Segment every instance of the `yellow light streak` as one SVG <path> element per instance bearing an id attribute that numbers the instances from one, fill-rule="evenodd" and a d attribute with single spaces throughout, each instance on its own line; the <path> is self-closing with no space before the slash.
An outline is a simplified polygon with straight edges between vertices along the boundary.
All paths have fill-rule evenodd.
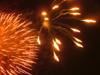
<path id="1" fill-rule="evenodd" d="M 80 44 L 74 41 L 74 42 L 76 45 L 77 46 L 82 48 L 84 47 Z"/>
<path id="2" fill-rule="evenodd" d="M 75 15 L 81 15 L 81 13 L 70 13 L 68 14 Z"/>
<path id="3" fill-rule="evenodd" d="M 39 37 L 39 35 L 37 41 L 40 46 L 41 43 Z"/>
<path id="4" fill-rule="evenodd" d="M 61 43 L 57 38 L 55 39 L 58 44 L 62 44 Z"/>
<path id="5" fill-rule="evenodd" d="M 95 20 L 83 19 L 85 20 L 80 20 L 88 23 L 96 23 L 96 21 Z"/>
<path id="6" fill-rule="evenodd" d="M 59 58 L 58 57 L 55 53 L 54 51 L 54 56 L 55 60 L 59 62 Z"/>
<path id="7" fill-rule="evenodd" d="M 83 42 L 81 40 L 75 37 L 73 38 L 78 42 Z"/>
<path id="8" fill-rule="evenodd" d="M 80 33 L 80 30 L 73 28 L 71 28 L 72 31 Z"/>
<path id="9" fill-rule="evenodd" d="M 56 5 L 51 9 L 55 9 L 59 7 L 60 6 Z"/>
<path id="10" fill-rule="evenodd" d="M 53 40 L 54 47 L 59 51 L 60 51 L 59 47 L 55 41 Z"/>
<path id="11" fill-rule="evenodd" d="M 75 10 L 79 10 L 79 8 L 76 7 L 74 8 L 69 9 L 74 11 Z"/>

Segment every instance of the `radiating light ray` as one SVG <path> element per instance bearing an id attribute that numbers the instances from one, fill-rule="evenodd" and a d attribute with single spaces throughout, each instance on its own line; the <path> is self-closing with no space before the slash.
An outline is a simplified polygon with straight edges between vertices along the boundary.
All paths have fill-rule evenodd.
<path id="1" fill-rule="evenodd" d="M 53 40 L 54 47 L 59 51 L 60 51 L 59 47 L 55 41 Z"/>
<path id="2" fill-rule="evenodd" d="M 32 70 L 32 64 L 36 62 L 33 61 L 36 59 L 36 55 L 38 48 L 36 40 L 37 40 L 37 37 L 34 33 L 33 35 L 34 29 L 31 29 L 27 27 L 29 25 L 33 23 L 31 22 L 26 21 L 23 19 L 21 19 L 21 14 L 17 15 L 14 13 L 9 13 L 11 14 L 6 13 L 2 13 L 1 11 L 0 16 L 0 41 L 1 39 L 0 44 L 0 75 L 19 75 L 20 73 L 30 75 L 30 73 L 28 73 L 28 70 Z M 16 68 L 17 66 L 21 68 L 21 71 L 20 71 Z M 22 70 L 23 72 L 23 73 L 21 72 Z"/>
<path id="3" fill-rule="evenodd" d="M 60 6 L 56 5 L 51 9 L 56 9 Z"/>
<path id="4" fill-rule="evenodd" d="M 96 21 L 95 20 L 83 19 L 85 20 L 80 20 L 88 23 L 96 23 Z"/>
<path id="5" fill-rule="evenodd" d="M 55 60 L 59 62 L 59 58 L 58 57 L 55 53 L 54 51 L 54 56 Z"/>
<path id="6" fill-rule="evenodd" d="M 37 41 L 40 46 L 41 43 L 38 35 Z"/>
<path id="7" fill-rule="evenodd" d="M 62 44 L 61 43 L 57 38 L 55 39 L 58 44 Z"/>
<path id="8" fill-rule="evenodd" d="M 78 8 L 74 7 L 76 8 L 72 8 L 69 10 L 76 11 L 74 10 L 79 10 L 79 8 Z"/>
<path id="9" fill-rule="evenodd" d="M 68 14 L 75 15 L 81 15 L 81 13 L 70 13 Z"/>
<path id="10" fill-rule="evenodd" d="M 80 33 L 80 30 L 74 28 L 70 28 L 72 31 Z"/>
<path id="11" fill-rule="evenodd" d="M 80 44 L 74 41 L 75 44 L 79 47 L 83 48 L 84 47 Z"/>
<path id="12" fill-rule="evenodd" d="M 81 43 L 83 42 L 79 39 L 75 37 L 74 38 L 77 42 L 81 42 Z"/>

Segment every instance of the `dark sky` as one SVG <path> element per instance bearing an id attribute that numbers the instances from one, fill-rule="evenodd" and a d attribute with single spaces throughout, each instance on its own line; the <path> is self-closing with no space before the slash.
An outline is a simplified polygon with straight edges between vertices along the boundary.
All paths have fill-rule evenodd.
<path id="1" fill-rule="evenodd" d="M 76 47 L 70 39 L 65 36 L 61 34 L 56 35 L 61 39 L 63 45 L 61 45 L 62 52 L 58 53 L 60 58 L 60 62 L 57 62 L 53 59 L 52 54 L 52 47 L 50 46 L 40 46 L 41 50 L 39 53 L 39 58 L 36 65 L 32 65 L 34 66 L 33 72 L 32 70 L 33 75 L 100 75 L 100 8 L 99 10 L 100 6 L 99 0 L 74 0 L 66 2 L 66 6 L 70 7 L 73 6 L 78 6 L 80 7 L 80 11 L 82 14 L 81 18 L 92 18 L 97 20 L 97 23 L 95 24 L 78 23 L 74 25 L 72 25 L 78 27 L 81 31 L 81 33 L 77 35 L 83 40 L 83 44 L 84 48 L 82 49 Z M 9 12 L 15 11 L 18 12 L 27 13 L 31 13 L 33 11 L 37 16 L 36 12 L 40 13 L 40 11 L 44 10 L 44 9 L 49 11 L 50 5 L 51 4 L 53 0 L 2 0 L 4 1 L 0 1 L 0 7 L 2 11 Z M 31 14 L 29 14 L 33 16 L 35 15 Z M 31 16 L 31 20 L 33 19 Z M 36 18 L 35 16 L 34 20 Z"/>

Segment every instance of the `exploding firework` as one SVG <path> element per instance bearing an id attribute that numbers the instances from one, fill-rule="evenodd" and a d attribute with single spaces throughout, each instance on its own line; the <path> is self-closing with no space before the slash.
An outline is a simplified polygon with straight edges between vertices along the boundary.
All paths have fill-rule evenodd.
<path id="1" fill-rule="evenodd" d="M 80 33 L 81 31 L 76 28 L 74 28 L 67 24 L 64 24 L 62 20 L 69 19 L 67 20 L 71 20 L 75 19 L 76 20 L 85 22 L 90 23 L 95 23 L 96 21 L 95 20 L 83 19 L 77 18 L 75 17 L 82 14 L 78 12 L 79 8 L 75 7 L 70 9 L 64 9 L 57 13 L 55 13 L 56 16 L 54 17 L 51 16 L 54 15 L 54 14 L 52 14 L 54 10 L 58 9 L 62 3 L 63 3 L 68 0 L 63 0 L 58 4 L 56 4 L 56 1 L 58 0 L 53 0 L 55 1 L 51 4 L 51 8 L 52 8 L 50 12 L 49 14 L 48 12 L 48 16 L 46 12 L 42 12 L 42 15 L 44 19 L 43 22 L 43 24 L 40 29 L 39 34 L 37 41 L 40 45 L 41 43 L 41 39 L 40 41 L 41 37 L 40 39 L 41 32 L 43 28 L 47 28 L 48 30 L 48 34 L 49 32 L 52 40 L 52 44 L 53 44 L 55 49 L 53 51 L 54 57 L 58 62 L 59 60 L 59 59 L 57 55 L 55 50 L 60 51 L 59 45 L 61 44 L 60 40 L 57 39 L 53 33 L 52 29 L 53 31 L 53 29 L 57 30 L 57 31 L 62 33 L 63 34 L 67 36 L 74 42 L 76 46 L 83 48 L 82 43 L 81 45 L 82 41 L 81 40 L 75 37 L 72 33 L 73 32 Z"/>
<path id="2" fill-rule="evenodd" d="M 31 22 L 26 21 L 20 17 L 21 15 L 22 14 L 17 15 L 13 13 L 8 14 L 6 13 L 0 13 L 0 75 L 18 75 L 20 74 L 25 75 L 23 74 L 32 75 L 28 72 L 31 70 L 32 70 L 32 64 L 36 62 L 33 61 L 36 59 L 36 52 L 38 49 L 36 41 L 36 37 L 37 38 L 34 32 L 36 31 L 32 29 L 31 30 L 28 26 L 33 23 Z"/>

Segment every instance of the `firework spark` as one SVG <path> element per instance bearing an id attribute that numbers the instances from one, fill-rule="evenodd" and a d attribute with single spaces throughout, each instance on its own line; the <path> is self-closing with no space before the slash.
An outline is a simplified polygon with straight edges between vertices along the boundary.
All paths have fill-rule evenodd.
<path id="1" fill-rule="evenodd" d="M 34 63 L 36 63 L 32 60 L 36 59 L 36 52 L 38 49 L 36 41 L 37 36 L 33 35 L 34 30 L 27 27 L 33 22 L 24 21 L 26 20 L 20 18 L 21 14 L 17 15 L 17 16 L 13 13 L 7 14 L 9 13 L 0 13 L 0 75 L 15 75 L 24 74 L 31 75 L 28 71 L 32 70 L 32 66 L 30 66 Z"/>
<path id="2" fill-rule="evenodd" d="M 59 12 L 57 14 L 55 13 L 56 16 L 52 18 L 52 15 L 55 15 L 51 13 L 53 13 L 53 10 L 58 9 L 63 2 L 68 1 L 66 0 L 62 0 L 59 4 L 55 5 L 57 0 L 53 0 L 55 1 L 51 4 L 51 8 L 52 8 L 49 14 L 47 16 L 46 14 L 48 13 L 44 12 L 42 13 L 43 19 L 44 17 L 43 25 L 40 30 L 39 33 L 39 37 L 41 35 L 40 32 L 41 34 L 41 29 L 44 27 L 48 29 L 48 31 L 50 34 L 52 39 L 52 43 L 57 51 L 60 51 L 59 44 L 61 44 L 60 40 L 57 39 L 53 33 L 52 35 L 52 29 L 58 30 L 58 32 L 60 32 L 65 35 L 69 37 L 75 44 L 77 46 L 83 48 L 82 44 L 81 46 L 82 41 L 74 36 L 72 33 L 73 32 L 80 33 L 81 31 L 75 28 L 74 28 L 67 24 L 62 23 L 60 20 L 61 19 L 65 20 L 63 19 L 67 18 L 67 14 L 68 16 L 68 18 L 73 19 L 74 19 L 74 17 L 81 15 L 82 14 L 78 12 L 79 8 L 77 7 L 76 7 L 69 9 L 63 9 Z M 85 19 L 75 18 L 75 20 L 77 19 L 79 21 L 83 21 L 89 23 L 96 23 L 96 21 L 94 20 Z M 59 59 L 55 51 L 56 50 L 53 51 L 54 57 L 57 61 L 59 61 Z M 70 16 L 72 17 L 69 17 Z"/>

